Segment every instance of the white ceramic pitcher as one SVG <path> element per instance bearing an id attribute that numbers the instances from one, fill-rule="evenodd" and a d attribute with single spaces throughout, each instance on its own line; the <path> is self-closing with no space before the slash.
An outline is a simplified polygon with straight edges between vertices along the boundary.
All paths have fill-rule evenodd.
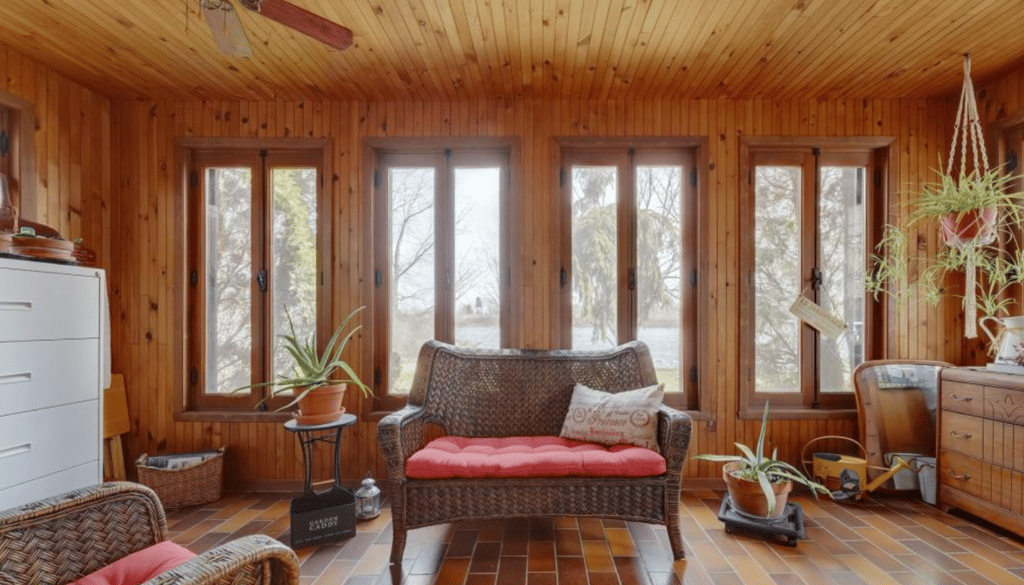
<path id="1" fill-rule="evenodd" d="M 991 340 L 993 348 L 997 350 L 995 362 L 1016 364 L 1018 352 L 1015 346 L 1024 343 L 1024 316 L 997 318 L 990 315 L 980 319 L 979 324 Z M 986 321 L 993 321 L 1003 328 L 996 336 L 986 325 Z"/>

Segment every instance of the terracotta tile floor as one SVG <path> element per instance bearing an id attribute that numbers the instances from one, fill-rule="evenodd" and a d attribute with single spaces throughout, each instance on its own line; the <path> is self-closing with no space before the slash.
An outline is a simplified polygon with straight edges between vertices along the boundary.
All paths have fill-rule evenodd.
<path id="1" fill-rule="evenodd" d="M 685 491 L 682 496 L 682 529 L 688 560 L 673 562 L 664 528 L 645 524 L 585 518 L 528 519 L 463 522 L 412 530 L 401 571 L 388 567 L 391 534 L 389 509 L 375 520 L 359 523 L 356 536 L 342 543 L 298 550 L 304 585 L 338 584 L 479 585 L 617 585 L 683 583 L 811 585 L 896 583 L 906 585 L 925 583 L 957 584 L 1024 583 L 1024 546 L 1023 541 L 994 533 L 967 520 L 942 513 L 917 501 L 877 498 L 862 504 L 838 504 L 805 496 L 795 497 L 805 511 L 807 538 L 793 548 L 747 536 L 727 534 L 717 516 L 721 493 L 709 491 Z M 280 494 L 241 494 L 228 496 L 212 505 L 175 511 L 167 516 L 172 539 L 198 553 L 239 536 L 262 532 L 289 543 L 289 498 Z"/>

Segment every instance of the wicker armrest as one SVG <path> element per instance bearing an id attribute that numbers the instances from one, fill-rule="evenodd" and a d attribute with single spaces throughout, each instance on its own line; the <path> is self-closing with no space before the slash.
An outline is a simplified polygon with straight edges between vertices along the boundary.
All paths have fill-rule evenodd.
<path id="1" fill-rule="evenodd" d="M 386 462 L 388 477 L 394 479 L 404 479 L 404 464 L 406 459 L 422 446 L 423 439 L 424 411 L 422 407 L 410 405 L 383 418 L 378 424 L 378 441 Z"/>
<path id="2" fill-rule="evenodd" d="M 31 575 L 35 584 L 63 584 L 95 571 L 129 554 L 166 539 L 166 520 L 157 496 L 147 486 L 125 482 L 112 482 L 73 491 L 6 511 L 0 513 L 0 583 L 20 585 Z"/>
<path id="3" fill-rule="evenodd" d="M 662 405 L 658 414 L 659 423 L 658 427 L 659 443 L 662 453 L 666 460 L 668 472 L 672 474 L 679 475 L 685 461 L 691 435 L 692 425 L 692 418 L 684 412 Z"/>
<path id="4" fill-rule="evenodd" d="M 148 581 L 143 585 L 208 585 L 223 583 L 235 585 L 297 585 L 300 581 L 297 555 L 288 547 L 265 535 L 252 535 L 239 538 L 204 553 Z"/>

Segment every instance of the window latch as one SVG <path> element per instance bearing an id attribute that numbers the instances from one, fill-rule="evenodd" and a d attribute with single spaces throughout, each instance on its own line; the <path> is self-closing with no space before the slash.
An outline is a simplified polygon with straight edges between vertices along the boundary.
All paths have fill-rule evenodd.
<path id="1" fill-rule="evenodd" d="M 267 293 L 267 273 L 266 269 L 261 269 L 256 276 L 257 284 L 261 293 Z"/>
<path id="2" fill-rule="evenodd" d="M 818 291 L 821 287 L 823 283 L 823 277 L 822 273 L 820 269 L 816 267 L 812 271 L 812 282 L 811 282 L 813 290 Z"/>

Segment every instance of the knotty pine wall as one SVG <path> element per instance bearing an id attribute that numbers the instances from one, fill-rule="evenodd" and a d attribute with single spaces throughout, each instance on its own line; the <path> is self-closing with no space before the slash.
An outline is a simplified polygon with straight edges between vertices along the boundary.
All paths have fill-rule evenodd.
<path id="1" fill-rule="evenodd" d="M 111 181 L 110 114 L 111 102 L 107 97 L 76 83 L 12 49 L 0 43 L 0 89 L 31 103 L 34 109 L 34 155 L 36 171 L 28 180 L 33 181 L 36 201 L 36 216 L 28 218 L 56 228 L 66 239 L 83 238 L 85 246 L 95 251 L 102 267 L 109 268 L 110 248 L 110 207 Z"/>
<path id="2" fill-rule="evenodd" d="M 174 287 L 170 269 L 178 235 L 173 232 L 174 209 L 181 203 L 172 183 L 174 141 L 177 136 L 331 137 L 334 143 L 331 194 L 335 204 L 334 262 L 335 312 L 369 303 L 367 280 L 372 268 L 361 263 L 371 235 L 360 219 L 368 201 L 361 172 L 361 140 L 366 137 L 405 136 L 515 136 L 522 145 L 521 165 L 513 170 L 520 186 L 521 214 L 511 223 L 519 233 L 513 290 L 529 310 L 514 316 L 519 346 L 541 349 L 552 346 L 559 263 L 555 246 L 558 227 L 552 221 L 558 203 L 553 180 L 553 136 L 705 136 L 710 138 L 705 247 L 700 253 L 705 262 L 708 296 L 700 301 L 708 317 L 700 375 L 711 399 L 703 407 L 711 419 L 697 422 L 691 452 L 734 452 L 734 441 L 755 442 L 759 421 L 738 420 L 739 252 L 739 140 L 741 136 L 896 136 L 898 143 L 894 183 L 900 188 L 890 207 L 898 210 L 901 196 L 932 176 L 951 134 L 951 101 L 943 99 L 860 100 L 810 100 L 680 100 L 624 102 L 551 101 L 395 102 L 230 102 L 116 101 L 112 106 L 113 233 L 112 281 L 114 369 L 126 373 L 133 430 L 128 443 L 130 461 L 141 452 L 183 451 L 229 444 L 228 477 L 240 483 L 267 485 L 301 476 L 301 464 L 295 439 L 275 423 L 208 423 L 172 421 L 171 379 Z M 913 302 L 893 319 L 888 338 L 889 357 L 960 360 L 957 307 L 932 308 Z M 827 434 L 856 435 L 855 419 L 773 421 L 771 436 L 783 457 L 795 463 L 808 439 Z M 378 479 L 385 474 L 376 447 L 375 424 L 361 422 L 346 432 L 344 477 L 353 480 L 371 470 Z M 716 477 L 718 466 L 689 463 L 688 477 Z M 365 379 L 372 370 L 360 346 L 349 355 Z M 935 234 L 919 234 L 921 251 L 935 250 Z M 357 410 L 355 393 L 349 393 L 347 408 Z M 326 463 L 318 472 L 328 478 Z"/>

